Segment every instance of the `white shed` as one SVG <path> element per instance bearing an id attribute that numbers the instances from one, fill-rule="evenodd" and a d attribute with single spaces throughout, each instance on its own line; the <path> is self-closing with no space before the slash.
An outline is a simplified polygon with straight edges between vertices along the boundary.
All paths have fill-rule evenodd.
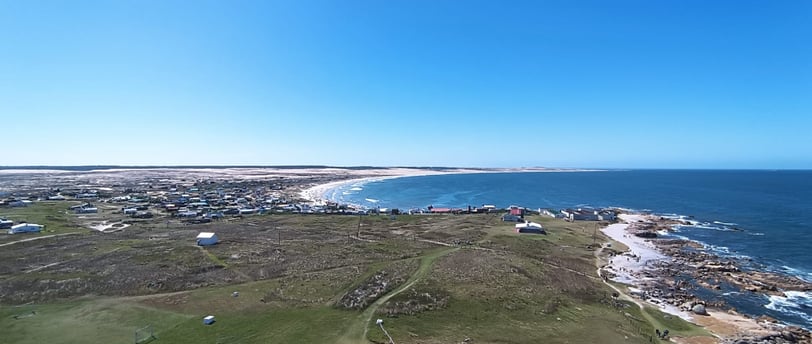
<path id="1" fill-rule="evenodd" d="M 527 233 L 542 234 L 546 234 L 545 230 L 544 230 L 542 225 L 534 222 L 526 222 L 524 223 L 516 224 L 515 229 L 516 233 Z"/>
<path id="2" fill-rule="evenodd" d="M 206 246 L 213 245 L 218 243 L 218 238 L 216 234 L 212 232 L 202 232 L 198 234 L 197 239 L 197 245 L 202 246 Z"/>
<path id="3" fill-rule="evenodd" d="M 213 315 L 209 315 L 203 318 L 203 324 L 206 325 L 210 325 L 214 323 L 216 321 L 214 316 Z"/>
<path id="4" fill-rule="evenodd" d="M 27 223 L 21 223 L 23 224 L 19 224 L 12 226 L 7 233 L 12 234 L 30 232 L 39 232 L 43 229 L 43 225 Z"/>

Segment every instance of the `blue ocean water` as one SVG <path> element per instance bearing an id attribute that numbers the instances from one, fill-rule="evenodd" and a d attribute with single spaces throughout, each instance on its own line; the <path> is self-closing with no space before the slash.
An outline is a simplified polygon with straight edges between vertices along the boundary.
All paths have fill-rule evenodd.
<path id="1" fill-rule="evenodd" d="M 630 170 L 625 171 L 508 173 L 462 174 L 407 177 L 344 185 L 328 193 L 327 197 L 335 201 L 365 206 L 407 209 L 411 208 L 480 206 L 484 204 L 493 204 L 499 207 L 518 205 L 531 208 L 604 207 L 618 207 L 692 217 L 699 225 L 682 227 L 677 234 L 703 243 L 720 255 L 751 259 L 755 268 L 787 273 L 812 281 L 812 171 L 710 170 Z M 768 315 L 791 324 L 812 328 L 812 292 L 789 293 L 788 297 L 768 297 L 760 294 L 736 295 L 721 293 L 709 296 L 722 298 L 740 311 L 754 316 Z"/>

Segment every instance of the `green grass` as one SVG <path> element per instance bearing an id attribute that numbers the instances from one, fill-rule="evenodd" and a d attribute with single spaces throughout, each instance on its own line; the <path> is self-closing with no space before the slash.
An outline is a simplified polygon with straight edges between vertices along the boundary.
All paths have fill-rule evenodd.
<path id="1" fill-rule="evenodd" d="M 229 267 L 229 265 L 217 256 L 214 254 L 205 249 L 205 248 L 201 247 L 200 250 L 202 250 L 209 260 L 211 260 L 215 265 L 227 268 Z"/>
<path id="2" fill-rule="evenodd" d="M 423 278 L 430 272 L 432 266 L 437 259 L 458 249 L 454 248 L 445 248 L 435 250 L 420 258 L 420 264 L 416 272 L 405 282 L 400 286 L 391 292 L 377 300 L 361 314 L 360 319 L 365 322 L 367 329 L 365 334 L 369 334 L 375 332 L 369 332 L 369 327 L 377 326 L 371 321 L 378 308 L 392 297 L 397 295 L 406 290 Z M 357 341 L 352 338 L 357 335 L 353 330 L 349 334 L 345 334 L 345 338 L 349 338 L 353 341 L 363 343 L 364 335 L 360 336 Z M 366 338 L 375 340 L 377 336 L 373 335 Z"/>
<path id="3" fill-rule="evenodd" d="M 644 307 L 643 313 L 652 323 L 652 325 L 659 329 L 668 329 L 671 336 L 679 336 L 683 337 L 694 336 L 712 336 L 709 332 L 703 328 L 694 324 L 688 322 L 679 317 L 664 313 L 661 311 L 652 307 Z"/>
<path id="4" fill-rule="evenodd" d="M 477 343 L 647 343 L 655 328 L 668 328 L 674 336 L 708 335 L 703 329 L 652 308 L 640 309 L 633 303 L 619 309 L 601 302 L 601 295 L 611 294 L 611 289 L 596 278 L 594 249 L 587 247 L 593 242 L 594 222 L 571 223 L 544 217 L 528 218 L 544 225 L 549 235 L 513 234 L 513 223 L 503 223 L 491 215 L 453 216 L 400 216 L 394 222 L 387 217 L 363 217 L 365 236 L 378 242 L 317 241 L 306 237 L 330 231 L 326 239 L 357 228 L 358 217 L 342 216 L 262 215 L 256 231 L 277 226 L 295 231 L 300 236 L 280 246 L 291 258 L 335 250 L 336 254 L 322 259 L 341 259 L 352 254 L 364 257 L 339 264 L 284 275 L 272 279 L 202 288 L 184 292 L 136 297 L 87 297 L 33 306 L 0 306 L 0 322 L 2 343 L 132 343 L 133 329 L 150 324 L 155 325 L 156 343 L 326 343 L 361 344 L 386 341 L 375 322 L 377 308 L 391 300 L 408 301 L 406 290 L 441 292 L 449 298 L 445 308 L 385 319 L 385 326 L 397 343 L 454 343 L 471 337 Z M 334 301 L 376 272 L 397 263 L 417 266 L 408 280 L 361 312 L 335 308 Z M 204 249 L 205 257 L 195 246 L 183 244 L 163 253 L 132 257 L 132 263 L 143 264 L 157 260 L 196 267 L 201 261 L 235 269 L 246 268 L 237 260 L 229 260 L 229 245 Z M 43 202 L 28 208 L 12 209 L 17 215 L 7 217 L 28 216 L 60 231 L 81 230 L 72 223 L 72 215 L 64 212 L 69 203 Z M 477 247 L 447 247 L 411 241 L 392 233 L 395 229 L 441 239 L 475 238 Z M 103 250 L 159 246 L 167 242 L 133 238 L 104 242 Z M 203 316 L 215 315 L 218 321 L 209 327 L 202 324 Z M 37 315 L 16 319 L 12 316 L 30 314 L 33 309 Z M 232 297 L 232 291 L 239 291 L 240 297 Z M 48 276 L 48 271 L 35 277 Z"/>
<path id="5" fill-rule="evenodd" d="M 6 241 L 23 239 L 29 237 L 76 232 L 85 230 L 73 221 L 73 214 L 68 213 L 68 209 L 71 205 L 80 204 L 77 202 L 35 202 L 31 205 L 27 207 L 11 208 L 0 208 L 0 217 L 5 217 L 16 222 L 26 222 L 39 224 L 47 226 L 41 233 L 29 233 L 17 234 L 3 238 Z"/>
<path id="6" fill-rule="evenodd" d="M 179 324 L 167 332 L 159 334 L 156 343 L 331 343 L 340 335 L 355 313 L 336 309 L 326 306 L 319 307 L 272 309 L 260 312 L 235 312 L 213 313 L 216 318 L 216 323 L 209 326 L 202 325 L 202 317 L 207 314 L 199 314 L 195 317 Z"/>
<path id="7" fill-rule="evenodd" d="M 460 343 L 466 338 L 472 338 L 475 343 L 648 343 L 648 338 L 638 334 L 637 325 L 630 324 L 623 314 L 608 308 L 592 305 L 571 305 L 560 308 L 553 314 L 542 314 L 532 307 L 507 310 L 498 304 L 475 300 L 455 298 L 451 301 L 446 309 L 422 313 L 415 316 L 405 316 L 385 319 L 385 326 L 397 343 Z M 370 338 L 379 342 L 385 342 L 385 337 L 379 329 L 371 329 Z M 651 330 L 643 325 L 641 332 L 647 332 Z"/>
<path id="8" fill-rule="evenodd" d="M 158 336 L 190 318 L 191 316 L 152 308 L 114 298 L 99 298 L 65 302 L 60 302 L 42 305 L 0 308 L 0 325 L 3 329 L 3 343 L 33 344 L 42 343 L 132 343 L 135 329 L 152 323 Z M 33 310 L 36 315 L 14 319 L 14 315 L 30 315 Z"/>

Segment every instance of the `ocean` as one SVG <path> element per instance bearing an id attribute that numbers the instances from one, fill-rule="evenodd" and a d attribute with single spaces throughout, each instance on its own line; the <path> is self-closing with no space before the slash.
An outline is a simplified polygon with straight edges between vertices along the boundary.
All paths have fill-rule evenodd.
<path id="1" fill-rule="evenodd" d="M 325 196 L 334 201 L 372 208 L 388 208 L 465 207 L 491 204 L 501 207 L 516 205 L 533 208 L 617 207 L 666 215 L 687 217 L 697 222 L 696 226 L 682 226 L 672 235 L 698 241 L 719 255 L 734 258 L 751 268 L 790 274 L 812 282 L 812 171 L 781 170 L 777 171 L 755 170 L 613 170 L 611 171 L 456 174 L 393 178 L 343 185 L 328 192 Z M 721 299 L 741 312 L 753 316 L 767 315 L 787 323 L 812 329 L 812 292 L 791 292 L 785 297 L 749 293 L 739 294 L 728 291 L 705 290 L 702 296 L 709 299 Z"/>

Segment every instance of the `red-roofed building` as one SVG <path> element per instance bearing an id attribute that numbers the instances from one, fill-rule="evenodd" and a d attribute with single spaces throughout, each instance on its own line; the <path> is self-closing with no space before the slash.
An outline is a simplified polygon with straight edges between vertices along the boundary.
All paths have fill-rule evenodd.
<path id="1" fill-rule="evenodd" d="M 451 213 L 453 209 L 449 208 L 436 208 L 432 207 L 430 211 L 432 213 Z"/>
<path id="2" fill-rule="evenodd" d="M 511 206 L 509 210 L 510 215 L 521 216 L 525 215 L 524 214 L 524 209 L 516 206 Z"/>

